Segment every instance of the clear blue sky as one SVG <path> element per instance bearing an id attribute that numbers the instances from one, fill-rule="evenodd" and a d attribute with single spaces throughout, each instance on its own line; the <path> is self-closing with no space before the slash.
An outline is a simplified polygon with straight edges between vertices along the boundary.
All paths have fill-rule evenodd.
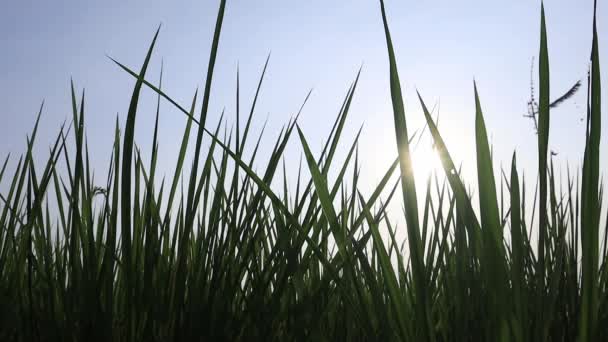
<path id="1" fill-rule="evenodd" d="M 1 155 L 22 153 L 40 102 L 46 100 L 39 145 L 44 156 L 63 119 L 70 118 L 69 81 L 72 76 L 78 89 L 86 88 L 88 133 L 92 162 L 105 177 L 116 113 L 120 113 L 122 126 L 134 80 L 106 58 L 107 54 L 138 70 L 157 25 L 163 24 L 148 78 L 157 80 L 162 58 L 165 65 L 164 89 L 186 107 L 197 86 L 203 86 L 213 29 L 219 1 L 59 1 L 5 0 L 0 7 L 0 100 L 3 115 L 0 136 Z M 248 108 L 265 58 L 272 51 L 271 62 L 259 104 L 258 123 L 269 117 L 267 141 L 272 141 L 283 124 L 295 113 L 310 87 L 315 89 L 300 122 L 316 153 L 338 110 L 348 86 L 363 63 L 363 71 L 347 130 L 353 133 L 365 122 L 360 148 L 364 175 L 374 183 L 396 154 L 388 81 L 388 64 L 378 0 L 326 1 L 228 0 L 210 104 L 211 123 L 217 120 L 223 107 L 233 122 L 236 66 L 240 64 L 243 108 Z M 523 118 L 529 93 L 531 57 L 538 55 L 540 1 L 421 1 L 385 0 L 406 99 L 406 110 L 410 131 L 422 127 L 423 119 L 414 90 L 419 89 L 429 105 L 440 103 L 440 129 L 457 161 L 465 162 L 465 172 L 474 167 L 474 123 L 473 78 L 477 80 L 486 122 L 497 160 L 508 161 L 513 150 L 517 149 L 521 165 L 532 170 L 536 162 L 536 141 L 531 120 Z M 585 79 L 590 54 L 592 1 L 546 1 L 552 96 L 558 97 L 578 79 Z M 582 87 L 578 97 L 552 112 L 550 145 L 562 163 L 579 164 L 583 149 L 585 97 L 586 87 Z M 161 161 L 172 166 L 186 120 L 166 102 L 161 117 Z M 147 155 L 153 120 L 154 95 L 146 89 L 138 115 L 136 139 Z M 608 86 L 608 6 L 600 2 L 598 16 L 605 99 Z M 602 154 L 606 165 L 608 120 L 604 120 Z M 290 148 L 298 160 L 301 146 L 294 140 Z"/>

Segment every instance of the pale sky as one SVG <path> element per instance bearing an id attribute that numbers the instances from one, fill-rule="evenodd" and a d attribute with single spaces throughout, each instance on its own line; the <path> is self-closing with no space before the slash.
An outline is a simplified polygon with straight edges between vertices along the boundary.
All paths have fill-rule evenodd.
<path id="1" fill-rule="evenodd" d="M 156 82 L 162 59 L 165 65 L 164 90 L 187 108 L 196 87 L 204 84 L 211 40 L 219 1 L 59 1 L 4 0 L 0 6 L 0 101 L 2 108 L 0 131 L 1 159 L 8 153 L 24 153 L 26 135 L 30 132 L 41 100 L 46 100 L 38 146 L 44 159 L 62 121 L 71 118 L 69 90 L 70 76 L 79 90 L 86 88 L 87 129 L 92 163 L 104 178 L 110 154 L 115 116 L 119 112 L 123 127 L 134 80 L 112 63 L 107 54 L 138 71 L 157 26 L 163 24 L 147 78 Z M 271 144 L 281 128 L 297 110 L 309 89 L 315 88 L 299 122 L 317 155 L 351 81 L 362 64 L 363 70 L 346 129 L 348 139 L 364 123 L 360 147 L 363 176 L 373 185 L 396 155 L 388 77 L 388 61 L 378 0 L 291 1 L 279 0 L 228 0 L 212 91 L 209 121 L 215 123 L 223 107 L 230 121 L 234 123 L 236 66 L 240 64 L 242 108 L 249 108 L 266 55 L 273 52 L 258 107 L 257 129 L 268 115 L 267 142 Z M 440 102 L 440 129 L 455 160 L 464 163 L 465 175 L 475 167 L 473 78 L 477 81 L 488 131 L 496 157 L 495 166 L 509 162 L 512 151 L 517 150 L 520 166 L 536 171 L 536 138 L 531 121 L 523 117 L 530 92 L 530 66 L 539 49 L 540 2 L 527 0 L 499 1 L 424 1 L 385 0 L 406 104 L 406 115 L 410 133 L 423 126 L 423 117 L 414 91 L 418 88 L 430 107 Z M 593 1 L 545 1 L 548 30 L 552 99 L 561 95 L 579 78 L 585 83 L 591 45 Z M 580 163 L 583 151 L 586 85 L 576 97 L 551 113 L 550 146 L 559 153 L 555 166 Z M 162 106 L 160 140 L 161 165 L 168 166 L 167 173 L 172 172 L 186 118 L 165 102 Z M 136 140 L 148 156 L 154 117 L 155 94 L 145 89 L 137 119 Z M 607 100 L 608 44 L 608 7 L 600 2 L 598 10 L 603 96 Z M 301 149 L 295 135 L 287 155 L 297 162 Z M 602 148 L 603 166 L 606 162 L 608 120 L 604 120 Z M 348 147 L 349 140 L 344 140 L 343 149 Z M 468 175 L 469 184 L 477 179 Z"/>

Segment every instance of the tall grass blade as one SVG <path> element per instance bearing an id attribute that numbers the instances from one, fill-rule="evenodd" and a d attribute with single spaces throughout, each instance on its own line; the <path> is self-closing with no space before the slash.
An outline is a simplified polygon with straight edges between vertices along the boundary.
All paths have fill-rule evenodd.
<path id="1" fill-rule="evenodd" d="M 389 58 L 390 73 L 390 86 L 397 146 L 400 160 L 401 180 L 410 252 L 411 258 L 415 293 L 417 326 L 420 339 L 431 341 L 435 340 L 430 318 L 429 301 L 427 290 L 426 275 L 418 215 L 418 209 L 415 183 L 409 146 L 408 134 L 401 88 L 395 56 L 385 11 L 384 1 L 380 0 L 381 10 Z"/>

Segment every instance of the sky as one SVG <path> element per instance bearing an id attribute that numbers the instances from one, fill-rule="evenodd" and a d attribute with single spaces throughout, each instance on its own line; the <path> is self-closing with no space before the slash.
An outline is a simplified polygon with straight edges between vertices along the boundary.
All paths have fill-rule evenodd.
<path id="1" fill-rule="evenodd" d="M 138 71 L 157 26 L 162 26 L 147 78 L 157 82 L 162 60 L 164 67 L 163 90 L 187 108 L 197 86 L 203 88 L 219 0 L 187 1 L 58 1 L 4 0 L 0 6 L 0 96 L 2 123 L 0 127 L 1 157 L 23 153 L 40 104 L 45 101 L 38 146 L 44 158 L 62 122 L 71 118 L 69 85 L 72 78 L 78 91 L 86 90 L 86 127 L 92 164 L 104 175 L 109 161 L 116 114 L 123 128 L 134 79 L 111 62 L 107 55 Z M 360 126 L 364 127 L 359 146 L 363 178 L 370 190 L 397 155 L 388 80 L 388 60 L 378 0 L 321 0 L 299 1 L 269 0 L 228 0 L 210 100 L 209 122 L 216 123 L 223 108 L 230 123 L 234 122 L 236 71 L 239 66 L 242 108 L 249 108 L 266 57 L 272 53 L 254 124 L 257 131 L 268 117 L 266 150 L 284 125 L 297 111 L 309 90 L 314 89 L 299 122 L 317 156 L 348 88 L 361 66 L 362 72 L 347 125 L 342 151 L 349 147 L 351 138 Z M 473 79 L 477 82 L 489 137 L 493 146 L 496 167 L 509 164 L 514 149 L 518 153 L 518 165 L 527 170 L 536 170 L 536 137 L 531 120 L 524 118 L 530 93 L 531 64 L 539 49 L 540 1 L 420 1 L 386 0 L 387 12 L 403 88 L 410 134 L 423 127 L 424 120 L 415 90 L 420 91 L 427 104 L 439 113 L 439 128 L 455 160 L 463 163 L 466 180 L 475 184 L 474 106 Z M 545 2 L 551 74 L 551 99 L 557 98 L 579 79 L 586 80 L 591 44 L 593 1 L 554 0 Z M 557 153 L 556 168 L 582 163 L 586 85 L 576 97 L 551 113 L 550 148 Z M 166 102 L 161 105 L 160 130 L 160 164 L 172 171 L 186 119 Z M 155 96 L 148 88 L 143 92 L 136 128 L 136 140 L 146 156 L 153 127 Z M 608 6 L 600 2 L 598 9 L 602 79 L 607 83 L 608 57 Z M 288 167 L 296 169 L 301 149 L 296 138 L 289 144 Z M 607 166 L 607 123 L 603 124 L 602 163 Z M 537 65 L 532 74 L 537 81 Z"/>

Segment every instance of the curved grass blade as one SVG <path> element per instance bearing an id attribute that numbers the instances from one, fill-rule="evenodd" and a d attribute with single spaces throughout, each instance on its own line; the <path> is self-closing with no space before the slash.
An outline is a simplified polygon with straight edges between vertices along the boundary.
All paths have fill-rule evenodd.
<path id="1" fill-rule="evenodd" d="M 135 318 L 132 316 L 133 304 L 133 291 L 134 291 L 131 267 L 135 264 L 132 257 L 131 228 L 131 171 L 134 141 L 135 122 L 140 93 L 143 82 L 138 79 L 135 85 L 128 110 L 123 145 L 123 150 L 121 184 L 121 232 L 122 240 L 124 274 L 125 278 L 126 300 L 127 320 L 129 335 L 134 331 L 131 327 Z M 156 32 L 149 48 L 138 78 L 143 78 L 144 78 L 160 28 L 160 26 Z"/>

